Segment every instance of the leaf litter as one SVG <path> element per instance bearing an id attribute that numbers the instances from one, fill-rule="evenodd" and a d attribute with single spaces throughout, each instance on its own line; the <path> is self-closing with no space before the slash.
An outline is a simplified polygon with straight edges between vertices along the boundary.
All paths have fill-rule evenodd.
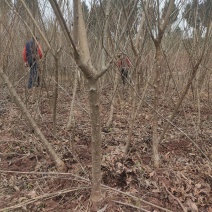
<path id="1" fill-rule="evenodd" d="M 211 190 L 212 182 L 212 176 L 211 163 L 201 155 L 185 137 L 176 132 L 167 134 L 163 143 L 160 148 L 161 158 L 161 167 L 157 169 L 153 168 L 151 160 L 151 128 L 149 127 L 150 115 L 146 114 L 140 115 L 141 120 L 136 123 L 130 152 L 126 157 L 124 154 L 124 146 L 128 131 L 127 121 L 129 116 L 129 109 L 123 116 L 122 111 L 117 111 L 114 115 L 115 120 L 110 130 L 102 132 L 103 138 L 102 179 L 102 183 L 116 189 L 130 194 L 172 211 L 193 211 L 212 212 L 212 194 Z M 84 190 L 80 190 L 81 187 L 89 185 L 86 182 L 74 179 L 70 177 L 52 177 L 24 174 L 2 173 L 0 175 L 0 208 L 10 207 L 35 198 L 40 195 L 58 192 L 64 189 L 69 189 L 78 187 L 80 189 L 70 193 L 53 196 L 45 199 L 33 202 L 31 204 L 23 206 L 21 210 L 40 211 L 66 211 L 68 210 L 85 211 L 89 208 L 90 204 L 89 198 L 90 194 L 90 189 Z M 1 123 L 0 140 L 0 147 L 1 151 L 0 160 L 0 170 L 26 172 L 24 171 L 50 172 L 55 171 L 54 165 L 49 158 L 39 141 L 27 126 L 24 119 L 16 107 L 9 100 L 5 100 L 4 104 L 13 107 L 13 112 L 5 110 L 1 117 Z M 44 132 L 47 139 L 51 140 L 54 147 L 64 160 L 70 172 L 87 179 L 91 179 L 91 141 L 89 120 L 85 118 L 83 112 L 79 112 L 75 113 L 77 121 L 74 131 L 75 136 L 74 142 L 70 144 L 70 132 L 65 131 L 58 129 L 56 138 L 50 133 L 53 127 L 50 120 L 52 119 L 47 106 L 42 114 L 44 122 L 40 121 L 39 125 Z M 148 211 L 161 211 L 152 206 L 126 196 L 109 191 L 103 191 L 106 192 L 103 204 L 100 211 L 132 211 L 136 210 L 126 204 L 143 207 Z M 62 111 L 58 116 L 58 123 L 66 125 L 68 110 L 63 108 L 69 108 L 68 99 L 60 105 Z M 207 126 L 206 133 L 202 133 L 203 146 L 207 152 L 211 152 L 210 132 Z M 207 112 L 203 118 L 203 124 L 207 125 Z M 85 106 L 87 100 L 82 97 L 80 100 Z M 113 200 L 125 203 L 126 205 L 115 204 Z M 68 98 L 61 94 L 60 99 Z M 140 121 L 142 122 L 143 130 L 140 129 Z M 19 129 L 14 130 L 18 123 Z M 128 105 L 125 103 L 122 109 Z M 108 110 L 108 108 L 102 108 L 102 110 Z M 107 121 L 103 119 L 103 124 Z"/>

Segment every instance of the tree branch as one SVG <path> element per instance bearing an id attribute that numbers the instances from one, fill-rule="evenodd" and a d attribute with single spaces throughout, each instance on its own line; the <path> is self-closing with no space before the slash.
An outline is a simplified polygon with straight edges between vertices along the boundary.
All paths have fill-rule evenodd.
<path id="1" fill-rule="evenodd" d="M 174 6 L 175 0 L 170 0 L 168 9 L 165 17 L 164 20 L 163 24 L 161 28 L 162 33 L 164 33 L 164 32 L 166 28 L 169 23 L 169 19 L 172 12 L 172 10 Z"/>
<path id="2" fill-rule="evenodd" d="M 74 52 L 74 57 L 76 61 L 77 64 L 82 71 L 88 79 L 92 77 L 93 77 L 94 73 L 93 68 L 88 65 L 84 62 L 79 50 L 77 48 L 75 44 L 73 39 L 72 38 L 68 28 L 65 21 L 58 4 L 56 0 L 49 0 L 50 3 L 58 20 L 61 27 L 68 42 L 69 45 L 69 41 L 70 42 L 73 48 Z"/>
<path id="3" fill-rule="evenodd" d="M 149 28 L 150 35 L 153 41 L 155 41 L 155 38 L 151 29 L 151 28 L 148 15 L 147 14 L 146 8 L 144 4 L 143 0 L 141 0 L 142 5 L 144 9 L 144 13 L 146 18 L 147 24 L 148 30 Z M 148 1 L 147 4 L 149 3 Z"/>

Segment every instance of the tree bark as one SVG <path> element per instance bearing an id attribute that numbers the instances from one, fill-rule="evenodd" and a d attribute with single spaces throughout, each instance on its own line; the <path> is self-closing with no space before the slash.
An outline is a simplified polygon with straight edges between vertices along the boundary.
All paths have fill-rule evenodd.
<path id="1" fill-rule="evenodd" d="M 89 80 L 89 96 L 90 112 L 90 116 L 92 132 L 92 190 L 91 197 L 93 202 L 98 204 L 101 200 L 102 199 L 101 194 L 101 132 L 100 111 L 100 97 L 99 93 L 98 82 L 95 80 Z"/>
<path id="2" fill-rule="evenodd" d="M 155 43 L 156 52 L 155 54 L 156 68 L 154 90 L 155 88 L 154 97 L 154 110 L 158 111 L 158 107 L 160 92 L 160 87 L 161 63 L 161 56 L 162 58 L 161 51 L 161 41 L 157 42 L 159 43 Z M 153 159 L 154 167 L 158 168 L 159 166 L 159 153 L 158 151 L 159 147 L 158 132 L 157 134 L 158 124 L 158 115 L 159 114 L 155 113 L 153 119 L 153 128 L 152 143 L 153 143 L 152 147 L 153 153 L 152 157 Z"/>

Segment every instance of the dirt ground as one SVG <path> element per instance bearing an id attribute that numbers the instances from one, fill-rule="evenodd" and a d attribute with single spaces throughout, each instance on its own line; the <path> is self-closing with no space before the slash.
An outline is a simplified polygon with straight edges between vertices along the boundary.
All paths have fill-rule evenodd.
<path id="1" fill-rule="evenodd" d="M 136 123 L 133 132 L 130 153 L 126 157 L 123 152 L 128 132 L 130 114 L 132 110 L 129 97 L 120 98 L 115 108 L 113 126 L 108 129 L 104 127 L 109 114 L 110 102 L 109 94 L 101 93 L 102 139 L 102 185 L 103 200 L 101 212 L 107 211 L 109 212 L 152 211 L 156 212 L 161 211 L 191 211 L 212 212 L 212 177 L 211 164 L 208 159 L 204 157 L 194 144 L 198 145 L 208 158 L 212 152 L 212 119 L 210 107 L 211 102 L 205 98 L 201 103 L 201 126 L 197 129 L 197 110 L 192 101 L 185 101 L 184 110 L 180 110 L 173 123 L 186 133 L 192 140 L 190 140 L 176 128 L 171 127 L 160 146 L 161 167 L 157 169 L 153 168 L 151 157 L 151 129 L 152 111 L 145 103 L 136 119 Z M 91 142 L 89 118 L 89 107 L 85 93 L 77 93 L 76 105 L 74 113 L 75 119 L 75 127 L 67 131 L 65 127 L 68 120 L 71 98 L 60 90 L 59 94 L 56 135 L 53 134 L 52 111 L 49 105 L 49 101 L 44 91 L 41 98 L 39 110 L 36 103 L 29 103 L 27 107 L 37 122 L 45 136 L 68 167 L 68 172 L 61 174 L 54 173 L 56 169 L 41 143 L 32 130 L 7 92 L 6 87 L 1 91 L 0 108 L 0 211 L 83 211 L 91 211 L 90 193 L 91 189 Z M 162 115 L 167 116 L 174 108 L 166 103 L 162 103 L 160 111 Z M 160 120 L 158 132 L 161 132 L 165 122 Z M 152 99 L 146 99 L 150 104 Z"/>

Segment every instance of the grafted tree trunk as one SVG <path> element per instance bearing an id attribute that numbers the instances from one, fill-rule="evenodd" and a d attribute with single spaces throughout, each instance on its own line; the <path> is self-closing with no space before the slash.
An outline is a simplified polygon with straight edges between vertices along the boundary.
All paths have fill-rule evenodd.
<path id="1" fill-rule="evenodd" d="M 99 92 L 98 79 L 93 78 L 97 72 L 94 68 L 91 72 L 91 75 L 86 77 L 88 81 L 89 98 L 90 112 L 90 117 L 92 133 L 92 185 L 92 190 L 91 197 L 94 204 L 94 207 L 100 202 L 102 197 L 101 196 L 101 134 L 100 111 L 100 107 L 99 109 L 100 101 Z M 82 12 L 81 1 L 79 0 L 74 0 L 74 4 L 78 5 L 77 6 L 78 22 L 78 26 L 77 35 L 79 39 L 79 46 L 83 53 L 82 56 L 84 61 L 91 67 L 92 67 L 92 63 L 91 61 L 89 48 L 87 38 L 86 32 L 85 25 Z M 77 63 L 80 67 L 81 62 L 79 59 L 81 58 L 75 58 Z M 83 71 L 82 67 L 81 70 Z"/>
<path id="2" fill-rule="evenodd" d="M 101 192 L 101 133 L 100 110 L 99 108 L 100 104 L 98 80 L 106 71 L 109 65 L 98 73 L 96 69 L 92 66 L 92 62 L 91 62 L 87 39 L 85 26 L 82 14 L 81 4 L 79 0 L 75 0 L 74 3 L 78 5 L 79 23 L 79 29 L 80 37 L 79 44 L 81 52 L 79 51 L 75 44 L 69 31 L 66 23 L 61 12 L 56 0 L 49 0 L 50 3 L 59 22 L 60 26 L 64 33 L 66 37 L 68 45 L 71 45 L 73 48 L 73 56 L 77 64 L 84 75 L 88 81 L 89 96 L 90 112 L 90 119 L 92 131 L 92 190 L 91 197 L 94 207 L 97 208 L 102 199 Z"/>

